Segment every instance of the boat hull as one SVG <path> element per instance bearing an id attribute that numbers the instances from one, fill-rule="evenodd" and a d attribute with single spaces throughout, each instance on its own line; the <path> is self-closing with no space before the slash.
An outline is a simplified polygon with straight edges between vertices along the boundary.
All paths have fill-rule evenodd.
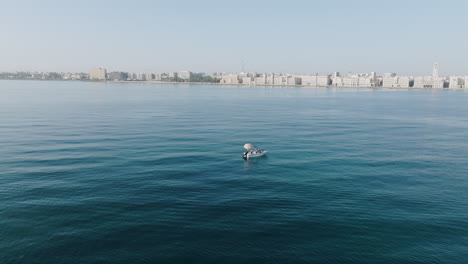
<path id="1" fill-rule="evenodd" d="M 266 155 L 267 151 L 263 151 L 262 153 L 253 154 L 251 153 L 247 154 L 246 157 L 248 159 L 252 158 L 256 158 L 261 157 Z"/>

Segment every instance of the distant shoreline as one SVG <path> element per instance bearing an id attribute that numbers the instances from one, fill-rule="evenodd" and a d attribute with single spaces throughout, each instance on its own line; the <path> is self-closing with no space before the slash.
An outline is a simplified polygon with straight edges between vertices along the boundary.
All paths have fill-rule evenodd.
<path id="1" fill-rule="evenodd" d="M 199 85 L 217 85 L 221 86 L 242 87 L 259 87 L 282 88 L 322 88 L 355 89 L 353 88 L 360 89 L 384 89 L 407 90 L 454 90 L 452 91 L 459 90 L 468 90 L 468 89 L 460 88 L 416 88 L 408 87 L 410 88 L 394 87 L 377 87 L 373 86 L 367 87 L 340 87 L 331 85 L 329 86 L 321 86 L 299 85 L 266 85 L 268 84 L 263 85 L 255 84 L 257 85 L 237 84 L 227 84 L 204 82 L 176 82 L 154 81 L 116 81 L 108 80 L 106 81 L 92 81 L 95 82 L 106 82 L 129 83 L 144 83 L 167 84 L 176 84 Z"/>
<path id="2" fill-rule="evenodd" d="M 326 88 L 349 89 L 373 89 L 377 90 L 379 89 L 402 90 L 439 90 L 462 91 L 468 91 L 468 89 L 464 88 L 415 88 L 411 87 L 407 88 L 397 87 L 346 87 L 339 86 L 341 87 L 330 85 L 332 86 L 321 86 L 299 85 L 263 85 L 255 84 L 257 85 L 234 84 L 226 84 L 206 82 L 177 82 L 155 81 L 146 81 L 138 80 L 134 81 L 114 80 L 104 80 L 100 81 L 94 80 L 57 80 L 51 79 L 47 80 L 41 79 L 0 79 L 0 81 L 66 81 L 81 82 L 104 83 L 108 82 L 113 83 L 135 83 L 158 84 L 164 84 L 187 85 L 214 85 L 234 87 L 253 87 L 286 88 Z"/>

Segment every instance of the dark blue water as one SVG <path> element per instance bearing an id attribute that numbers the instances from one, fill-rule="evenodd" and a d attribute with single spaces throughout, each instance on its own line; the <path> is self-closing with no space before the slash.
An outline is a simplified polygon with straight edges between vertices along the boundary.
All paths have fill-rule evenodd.
<path id="1" fill-rule="evenodd" d="M 456 91 L 426 91 L 283 88 L 261 88 L 113 83 L 0 81 L 0 263 L 377 263 L 468 263 L 468 93 Z M 245 162 L 241 157 L 243 143 L 255 143 L 270 151 L 268 157 Z"/>

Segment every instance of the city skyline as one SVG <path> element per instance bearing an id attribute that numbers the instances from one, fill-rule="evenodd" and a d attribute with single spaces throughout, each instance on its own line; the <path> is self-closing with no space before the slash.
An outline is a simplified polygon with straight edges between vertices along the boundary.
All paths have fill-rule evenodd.
<path id="1" fill-rule="evenodd" d="M 97 65 L 113 70 L 134 71 L 175 71 L 186 69 L 202 72 L 239 72 L 244 64 L 247 71 L 268 72 L 378 72 L 397 72 L 407 75 L 422 75 L 431 69 L 427 66 L 437 61 L 444 66 L 441 75 L 447 74 L 464 75 L 468 74 L 468 63 L 465 59 L 468 38 L 462 33 L 468 24 L 466 13 L 468 5 L 465 1 L 393 1 L 389 3 L 376 3 L 372 1 L 290 1 L 286 4 L 263 1 L 238 1 L 234 4 L 211 1 L 180 1 L 176 3 L 164 1 L 137 1 L 130 4 L 123 1 L 84 1 L 79 5 L 66 1 L 18 1 L 4 3 L 0 12 L 0 22 L 5 25 L 6 32 L 0 36 L 0 71 L 54 71 L 85 72 Z"/>
<path id="2" fill-rule="evenodd" d="M 80 80 L 103 81 L 143 81 L 168 83 L 209 83 L 225 85 L 266 86 L 292 86 L 315 87 L 348 87 L 375 88 L 379 87 L 386 88 L 410 88 L 441 89 L 445 88 L 456 89 L 464 89 L 468 88 L 468 75 L 448 75 L 444 76 L 439 73 L 439 63 L 433 63 L 432 75 L 412 76 L 401 75 L 391 72 L 380 74 L 376 72 L 352 74 L 354 73 L 342 74 L 339 72 L 325 74 L 313 73 L 305 74 L 283 73 L 247 72 L 243 71 L 234 73 L 216 72 L 209 74 L 202 72 L 181 71 L 175 72 L 134 72 L 114 71 L 108 72 L 106 68 L 98 67 L 91 69 L 88 73 L 26 72 L 18 72 L 14 73 L 0 72 L 0 79 L 28 80 Z"/>

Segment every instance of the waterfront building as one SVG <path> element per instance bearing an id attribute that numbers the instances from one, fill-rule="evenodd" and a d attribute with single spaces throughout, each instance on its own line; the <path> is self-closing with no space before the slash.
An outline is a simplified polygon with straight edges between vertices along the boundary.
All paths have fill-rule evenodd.
<path id="1" fill-rule="evenodd" d="M 398 87 L 401 88 L 410 88 L 411 84 L 412 78 L 408 76 L 402 76 L 398 77 Z"/>
<path id="2" fill-rule="evenodd" d="M 161 81 L 161 73 L 153 73 L 153 80 L 157 81 Z"/>
<path id="3" fill-rule="evenodd" d="M 221 76 L 220 84 L 239 84 L 239 78 L 238 74 L 223 74 L 222 78 Z"/>
<path id="4" fill-rule="evenodd" d="M 440 79 L 439 78 L 439 67 L 438 63 L 434 63 L 433 68 L 433 74 L 432 76 L 434 80 Z"/>
<path id="5" fill-rule="evenodd" d="M 369 74 L 362 74 L 350 75 L 343 77 L 338 75 L 338 73 L 335 73 L 332 78 L 332 84 L 337 87 L 375 87 L 379 85 L 376 73 L 374 72 L 373 72 Z"/>
<path id="6" fill-rule="evenodd" d="M 357 76 L 345 76 L 347 77 L 342 77 L 342 81 L 341 83 L 342 87 L 358 87 L 359 83 L 359 77 Z"/>
<path id="7" fill-rule="evenodd" d="M 302 81 L 301 83 L 301 78 L 296 76 L 288 76 L 287 79 L 287 85 L 292 86 L 301 85 Z"/>
<path id="8" fill-rule="evenodd" d="M 266 83 L 264 84 L 269 85 L 274 85 L 274 76 L 276 75 L 272 74 L 267 74 L 266 77 Z"/>
<path id="9" fill-rule="evenodd" d="M 339 72 L 334 72 L 331 79 L 332 79 L 332 85 L 338 87 L 342 86 L 343 82 L 343 78 L 341 77 Z"/>
<path id="10" fill-rule="evenodd" d="M 331 79 L 330 75 L 320 75 L 317 74 L 313 75 L 304 75 L 300 76 L 301 78 L 301 82 L 303 86 L 321 87 L 325 87 L 331 85 Z"/>
<path id="11" fill-rule="evenodd" d="M 140 73 L 142 72 L 138 73 L 137 72 L 136 77 L 137 75 L 136 80 L 141 81 L 146 81 L 146 77 L 147 77 L 146 73 Z"/>
<path id="12" fill-rule="evenodd" d="M 395 77 L 398 75 L 395 73 L 384 73 L 383 78 L 390 78 Z"/>
<path id="13" fill-rule="evenodd" d="M 188 71 L 179 71 L 177 74 L 177 78 L 181 80 L 187 81 L 191 79 L 192 77 L 192 72 Z"/>
<path id="14" fill-rule="evenodd" d="M 149 81 L 156 79 L 155 78 L 154 74 L 152 73 L 148 73 L 144 74 L 146 75 L 146 80 Z"/>
<path id="15" fill-rule="evenodd" d="M 316 86 L 321 87 L 330 86 L 331 84 L 331 79 L 330 75 L 317 75 L 316 78 Z"/>
<path id="16" fill-rule="evenodd" d="M 316 79 L 316 75 L 302 75 L 301 78 L 303 87 L 304 86 L 316 86 L 317 82 Z"/>
<path id="17" fill-rule="evenodd" d="M 434 78 L 431 76 L 418 76 L 414 77 L 414 83 L 413 88 L 433 88 L 434 84 Z"/>
<path id="18" fill-rule="evenodd" d="M 254 82 L 254 78 L 252 77 L 243 77 L 242 79 L 242 83 L 245 85 L 252 85 Z"/>
<path id="19" fill-rule="evenodd" d="M 261 74 L 260 76 L 255 77 L 255 85 L 265 85 L 266 83 L 266 76 L 265 74 Z"/>
<path id="20" fill-rule="evenodd" d="M 450 77 L 449 78 L 449 88 L 452 89 L 459 89 L 464 88 L 466 83 L 465 82 L 465 78 L 463 77 L 456 76 L 452 76 Z"/>
<path id="21" fill-rule="evenodd" d="M 90 80 L 106 80 L 107 76 L 107 72 L 105 68 L 94 68 L 90 70 L 89 76 Z"/>
<path id="22" fill-rule="evenodd" d="M 404 76 L 398 76 L 388 77 L 388 75 L 385 77 L 383 77 L 382 82 L 382 87 L 391 88 L 410 88 L 411 78 L 412 77 Z"/>
<path id="23" fill-rule="evenodd" d="M 382 86 L 388 88 L 397 87 L 398 85 L 398 77 L 392 76 L 393 77 L 385 76 L 384 76 L 382 80 Z"/>
<path id="24" fill-rule="evenodd" d="M 332 78 L 332 85 L 336 87 L 342 87 L 343 85 L 343 77 L 341 76 L 336 76 Z"/>
<path id="25" fill-rule="evenodd" d="M 111 80 L 124 80 L 128 79 L 128 73 L 122 72 L 112 72 L 108 74 L 108 79 Z"/>
<path id="26" fill-rule="evenodd" d="M 87 79 L 87 75 L 83 73 L 63 73 L 62 75 L 62 79 L 65 80 L 82 80 Z M 31 74 L 31 78 L 36 78 L 34 74 Z"/>
<path id="27" fill-rule="evenodd" d="M 444 88 L 449 87 L 450 83 L 447 87 L 446 83 L 447 79 L 439 76 L 439 67 L 438 63 L 434 63 L 432 76 L 420 76 L 414 77 L 414 83 L 413 87 L 416 88 Z"/>
<path id="28" fill-rule="evenodd" d="M 358 87 L 375 87 L 375 79 L 374 79 L 370 77 L 358 77 Z"/>
<path id="29" fill-rule="evenodd" d="M 444 78 L 439 77 L 437 78 L 433 78 L 433 87 L 431 88 L 444 88 L 446 87 L 445 84 L 446 79 Z"/>
<path id="30" fill-rule="evenodd" d="M 176 72 L 169 72 L 167 76 L 168 76 L 168 79 L 176 80 L 178 77 L 178 73 Z"/>
<path id="31" fill-rule="evenodd" d="M 287 85 L 287 76 L 283 75 L 275 75 L 274 80 L 274 85 L 277 86 L 283 86 Z"/>

